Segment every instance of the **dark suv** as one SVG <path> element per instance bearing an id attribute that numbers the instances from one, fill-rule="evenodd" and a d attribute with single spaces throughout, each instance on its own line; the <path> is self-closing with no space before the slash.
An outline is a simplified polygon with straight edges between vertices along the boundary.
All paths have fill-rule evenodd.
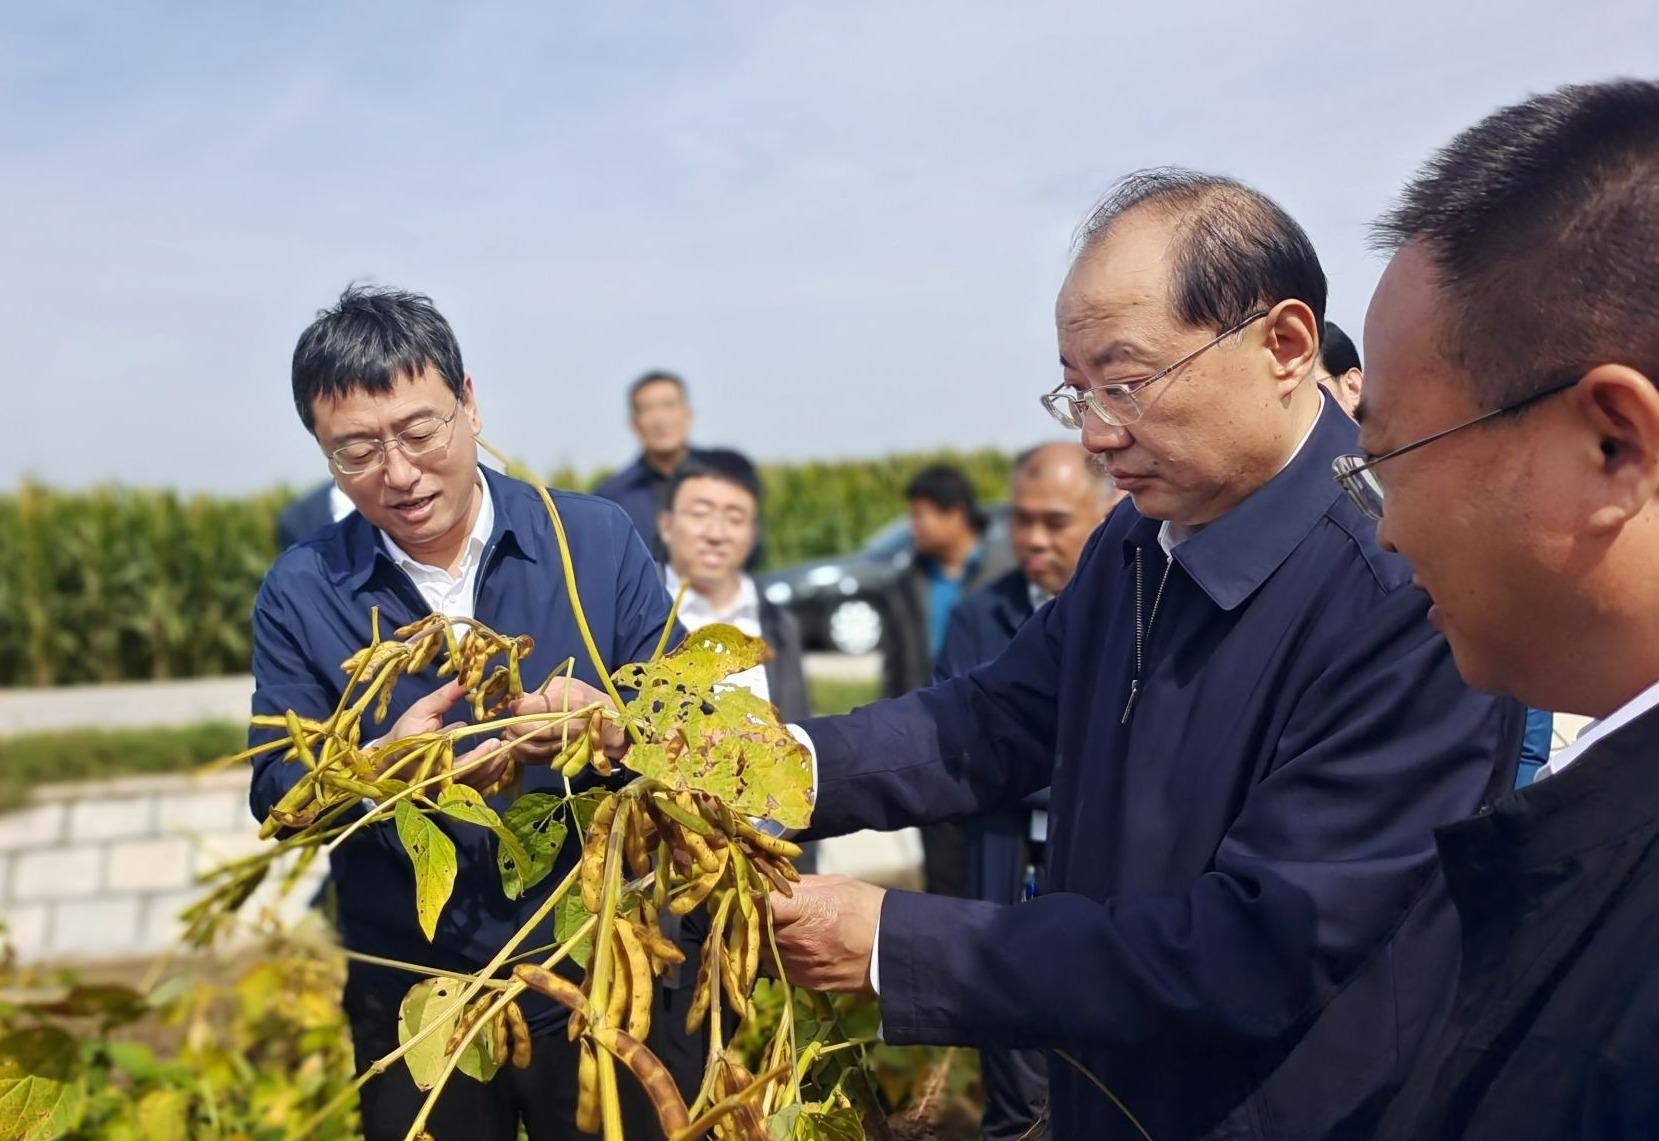
<path id="1" fill-rule="evenodd" d="M 900 516 L 876 531 L 856 553 L 814 560 L 756 575 L 757 586 L 770 601 L 793 610 L 801 624 L 807 648 L 830 648 L 846 654 L 863 654 L 877 649 L 881 634 L 881 613 L 872 601 L 912 559 L 913 543 L 908 516 Z M 1009 541 L 1007 504 L 981 505 L 988 521 L 986 542 L 1007 552 Z"/>

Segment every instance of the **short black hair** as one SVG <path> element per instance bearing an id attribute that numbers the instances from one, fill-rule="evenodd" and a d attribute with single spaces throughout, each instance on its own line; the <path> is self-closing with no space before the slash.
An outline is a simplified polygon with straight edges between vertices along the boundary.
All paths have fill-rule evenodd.
<path id="1" fill-rule="evenodd" d="M 1079 257 L 1098 243 L 1121 217 L 1142 208 L 1155 208 L 1177 222 L 1171 252 L 1174 258 L 1172 306 L 1178 318 L 1193 328 L 1220 330 L 1239 324 L 1255 312 L 1293 298 L 1308 304 L 1317 323 L 1323 323 L 1327 297 L 1327 279 L 1311 242 L 1302 227 L 1269 197 L 1232 179 L 1175 167 L 1161 167 L 1134 172 L 1116 183 L 1078 231 L 1075 244 Z"/>
<path id="2" fill-rule="evenodd" d="M 984 531 L 985 519 L 978 507 L 973 485 L 963 471 L 949 464 L 934 464 L 921 469 L 910 479 L 903 494 L 908 501 L 923 500 L 943 511 L 962 509 L 971 525 L 976 531 Z"/>
<path id="3" fill-rule="evenodd" d="M 347 287 L 333 307 L 322 310 L 299 338 L 292 359 L 292 391 L 296 408 L 306 429 L 315 430 L 314 404 L 319 398 L 334 399 L 358 390 L 376 394 L 390 392 L 400 379 L 417 377 L 429 367 L 435 369 L 459 400 L 464 390 L 465 376 L 460 349 L 449 323 L 424 294 L 381 286 L 354 284 Z"/>
<path id="4" fill-rule="evenodd" d="M 1327 320 L 1324 325 L 1320 343 L 1320 360 L 1325 370 L 1332 378 L 1339 378 L 1349 371 L 1362 368 L 1358 350 L 1351 338 L 1334 322 Z"/>
<path id="5" fill-rule="evenodd" d="M 649 385 L 660 382 L 670 383 L 678 389 L 683 399 L 687 393 L 687 387 L 683 379 L 674 373 L 663 370 L 651 370 L 642 374 L 631 383 L 627 391 L 628 408 L 632 411 L 636 397 L 641 390 Z"/>
<path id="6" fill-rule="evenodd" d="M 661 509 L 672 511 L 677 494 L 684 482 L 696 478 L 713 478 L 736 486 L 746 491 L 754 498 L 757 517 L 763 501 L 763 489 L 754 465 L 747 458 L 736 452 L 721 450 L 710 450 L 699 453 L 696 458 L 689 458 L 678 465 L 663 491 Z"/>
<path id="7" fill-rule="evenodd" d="M 1659 129 L 1659 82 L 1626 80 L 1559 88 L 1497 111 L 1453 139 L 1430 159 L 1373 231 L 1376 244 L 1389 253 L 1416 243 L 1428 254 L 1450 312 L 1441 332 L 1443 351 L 1470 376 L 1476 401 L 1498 408 L 1600 363 L 1621 363 L 1659 378 Z"/>

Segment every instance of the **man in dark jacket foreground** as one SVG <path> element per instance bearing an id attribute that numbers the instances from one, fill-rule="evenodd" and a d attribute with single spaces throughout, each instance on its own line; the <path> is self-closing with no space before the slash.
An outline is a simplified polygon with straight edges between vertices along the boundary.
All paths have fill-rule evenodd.
<path id="1" fill-rule="evenodd" d="M 1522 716 L 1515 702 L 1478 695 L 1462 683 L 1403 560 L 1377 548 L 1375 528 L 1330 479 L 1333 458 L 1353 449 L 1357 429 L 1314 382 L 1326 281 L 1304 232 L 1270 200 L 1227 179 L 1164 170 L 1129 179 L 1093 217 L 1056 307 L 1065 384 L 1047 401 L 1131 496 L 1094 536 L 1067 588 L 1023 626 L 998 660 L 939 686 L 803 725 L 820 765 L 814 828 L 828 834 L 973 816 L 1051 785 L 1048 890 L 1014 906 L 888 890 L 844 878 L 814 878 L 774 905 L 783 960 L 792 980 L 824 989 L 878 991 L 886 1040 L 1065 1051 L 1050 1073 L 1053 1133 L 1062 1139 L 1142 1137 L 1097 1081 L 1156 1139 L 1366 1137 L 1416 1045 L 1443 1013 L 1457 959 L 1454 915 L 1434 886 L 1432 828 L 1475 811 L 1490 788 L 1512 783 Z"/>
<path id="2" fill-rule="evenodd" d="M 1462 963 L 1449 1021 L 1424 1048 L 1382 1131 L 1396 1139 L 1647 1138 L 1659 1136 L 1659 974 L 1653 962 L 1659 924 L 1659 558 L 1659 230 L 1659 84 L 1628 82 L 1564 89 L 1500 111 L 1458 137 L 1432 160 L 1379 229 L 1394 255 L 1371 304 L 1365 338 L 1370 360 L 1361 412 L 1363 454 L 1340 466 L 1355 503 L 1382 517 L 1379 540 L 1410 558 L 1464 677 L 1480 688 L 1512 694 L 1531 705 L 1601 718 L 1527 787 L 1495 801 L 1489 811 L 1439 830 L 1439 855 L 1462 928 Z"/>

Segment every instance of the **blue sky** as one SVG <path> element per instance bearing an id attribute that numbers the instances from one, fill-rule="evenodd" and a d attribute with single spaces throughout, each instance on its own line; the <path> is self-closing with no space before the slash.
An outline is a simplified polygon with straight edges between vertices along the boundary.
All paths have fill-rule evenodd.
<path id="1" fill-rule="evenodd" d="M 353 278 L 428 291 L 456 326 L 493 441 L 538 466 L 615 464 L 631 454 L 620 389 L 644 367 L 675 367 L 691 381 L 701 441 L 743 446 L 762 459 L 874 454 L 902 448 L 1023 444 L 1053 435 L 1035 398 L 1057 380 L 1051 310 L 1073 228 L 1115 176 L 1144 165 L 1174 162 L 1236 175 L 1275 195 L 1310 231 L 1332 277 L 1331 316 L 1356 333 L 1380 263 L 1365 250 L 1365 226 L 1434 146 L 1493 107 L 1567 81 L 1659 72 L 1659 6 L 1645 0 L 1563 3 L 1219 4 L 1172 0 L 1156 4 L 204 4 L 99 3 L 11 5 L 0 28 L 0 319 L 9 353 L 12 429 L 0 454 L 0 488 L 32 474 L 60 486 L 111 480 L 226 492 L 320 479 L 324 469 L 288 398 L 288 358 L 299 330 Z"/>

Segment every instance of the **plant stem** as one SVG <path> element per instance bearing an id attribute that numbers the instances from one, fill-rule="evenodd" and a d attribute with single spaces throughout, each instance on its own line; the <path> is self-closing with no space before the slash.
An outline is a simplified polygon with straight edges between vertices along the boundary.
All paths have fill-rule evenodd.
<path id="1" fill-rule="evenodd" d="M 1152 1141 L 1150 1135 L 1125 1105 L 1109 1087 L 1066 1050 L 1056 1050 L 1055 1053 L 1076 1069 L 1101 1091 L 1125 1117 L 1145 1141 Z"/>
<path id="2" fill-rule="evenodd" d="M 620 801 L 607 841 L 598 929 L 593 948 L 589 1002 L 596 1020 L 602 1023 L 611 985 L 615 985 L 614 936 L 617 899 L 621 889 L 625 839 L 631 813 L 638 810 L 631 797 L 617 792 Z M 615 1061 L 608 1051 L 597 1050 L 597 1060 L 604 1141 L 622 1141 L 621 1107 L 616 1082 Z"/>

